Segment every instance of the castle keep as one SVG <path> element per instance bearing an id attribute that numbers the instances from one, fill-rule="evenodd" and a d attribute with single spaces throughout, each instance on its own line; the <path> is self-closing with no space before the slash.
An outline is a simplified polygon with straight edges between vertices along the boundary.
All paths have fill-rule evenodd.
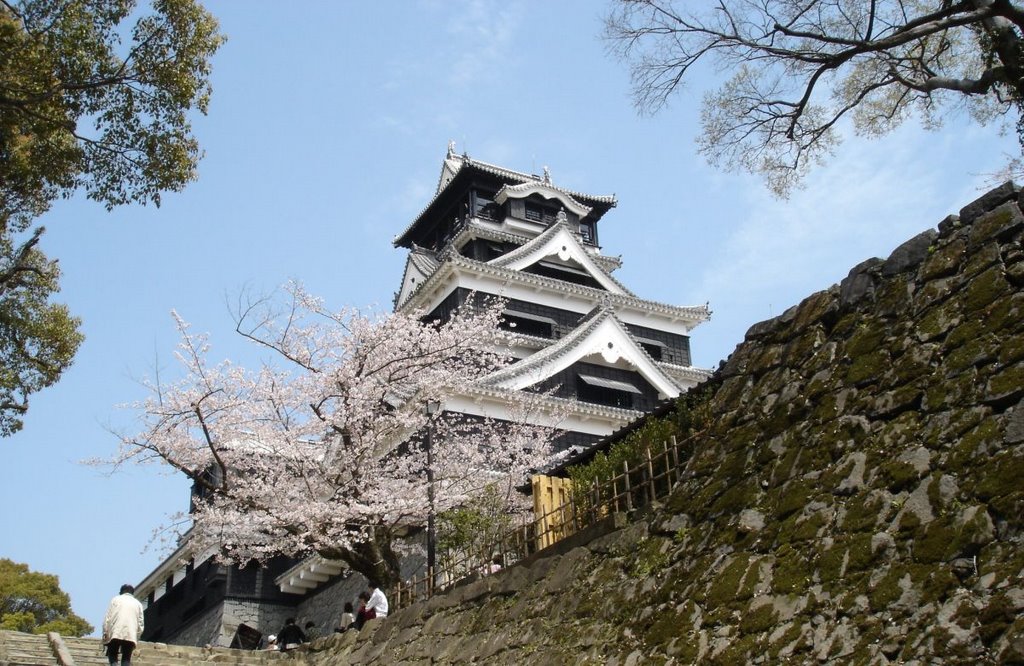
<path id="1" fill-rule="evenodd" d="M 584 449 L 656 406 L 705 380 L 709 373 L 691 364 L 689 332 L 711 316 L 707 306 L 676 306 L 644 300 L 612 276 L 622 259 L 604 254 L 599 243 L 599 223 L 616 204 L 614 196 L 584 194 L 556 185 L 547 169 L 540 175 L 527 174 L 458 155 L 451 145 L 444 159 L 435 194 L 423 210 L 393 241 L 409 253 L 394 304 L 396 311 L 422 311 L 427 321 L 443 321 L 471 298 L 500 297 L 505 302 L 502 325 L 515 334 L 510 352 L 516 362 L 444 399 L 443 410 L 471 417 L 510 420 L 509 397 L 522 390 L 544 394 L 537 418 L 545 418 L 544 407 L 561 415 L 556 449 Z M 361 585 L 348 577 L 344 564 L 316 557 L 297 561 L 279 557 L 258 568 L 217 565 L 210 553 L 193 553 L 186 536 L 178 550 L 140 584 L 137 593 L 147 602 L 145 640 L 197 645 L 231 643 L 243 625 L 265 635 L 278 630 L 287 616 L 301 616 L 328 628 L 343 600 L 351 600 Z"/>

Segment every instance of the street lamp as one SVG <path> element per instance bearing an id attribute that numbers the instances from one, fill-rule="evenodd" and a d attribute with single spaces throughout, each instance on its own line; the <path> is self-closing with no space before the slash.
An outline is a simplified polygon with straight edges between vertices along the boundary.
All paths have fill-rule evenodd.
<path id="1" fill-rule="evenodd" d="M 440 402 L 436 400 L 427 400 L 423 409 L 428 419 L 426 433 L 427 467 L 428 497 L 427 548 L 427 563 L 428 577 L 430 581 L 429 585 L 432 589 L 435 581 L 436 553 L 435 510 L 435 497 L 432 446 L 433 425 L 432 421 L 433 417 L 440 409 Z"/>

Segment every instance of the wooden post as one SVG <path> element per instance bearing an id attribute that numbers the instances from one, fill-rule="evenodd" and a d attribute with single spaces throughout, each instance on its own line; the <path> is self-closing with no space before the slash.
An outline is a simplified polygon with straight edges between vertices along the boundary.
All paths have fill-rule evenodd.
<path id="1" fill-rule="evenodd" d="M 671 436 L 672 443 L 673 465 L 675 469 L 677 483 L 681 478 L 681 474 L 679 457 L 678 444 L 675 435 Z"/>
<path id="2" fill-rule="evenodd" d="M 672 469 L 668 444 L 668 440 L 663 440 L 663 450 L 662 454 L 664 461 L 667 490 L 670 491 L 673 484 L 672 479 Z"/>
<path id="3" fill-rule="evenodd" d="M 624 461 L 623 464 L 626 501 L 627 511 L 632 511 L 633 509 L 632 494 L 629 472 L 628 462 Z"/>
<path id="4" fill-rule="evenodd" d="M 652 459 L 650 449 L 648 445 L 645 449 L 650 497 L 650 503 L 653 504 L 656 500 L 657 496 L 654 476 Z"/>
<path id="5" fill-rule="evenodd" d="M 573 533 L 579 531 L 576 509 L 574 499 L 574 494 L 571 490 L 569 497 L 570 515 Z"/>

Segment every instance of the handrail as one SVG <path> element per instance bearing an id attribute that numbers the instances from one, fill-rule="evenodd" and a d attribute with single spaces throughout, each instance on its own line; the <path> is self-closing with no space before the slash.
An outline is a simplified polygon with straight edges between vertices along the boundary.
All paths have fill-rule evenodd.
<path id="1" fill-rule="evenodd" d="M 402 608 L 420 600 L 427 599 L 472 575 L 487 575 L 493 572 L 490 555 L 496 552 L 501 555 L 503 566 L 507 567 L 593 524 L 610 513 L 631 512 L 653 504 L 657 499 L 668 495 L 681 478 L 681 468 L 687 458 L 680 451 L 682 446 L 673 435 L 670 440 L 662 443 L 661 451 L 654 453 L 649 446 L 645 448 L 639 463 L 632 467 L 624 461 L 622 472 L 601 483 L 595 482 L 589 494 L 589 506 L 577 506 L 575 493 L 570 493 L 568 501 L 514 528 L 477 553 L 463 553 L 446 560 L 443 566 L 407 581 L 398 583 L 392 594 L 395 609 Z M 690 437 L 682 444 L 689 444 L 695 437 Z"/>

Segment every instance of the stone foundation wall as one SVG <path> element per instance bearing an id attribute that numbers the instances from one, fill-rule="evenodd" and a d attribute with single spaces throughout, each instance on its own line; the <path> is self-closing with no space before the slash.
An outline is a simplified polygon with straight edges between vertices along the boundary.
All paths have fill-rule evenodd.
<path id="1" fill-rule="evenodd" d="M 167 643 L 192 646 L 219 645 L 227 646 L 230 639 L 229 635 L 226 642 L 221 642 L 222 607 L 218 605 L 207 610 L 193 620 L 181 631 L 175 635 L 166 639 Z"/>

